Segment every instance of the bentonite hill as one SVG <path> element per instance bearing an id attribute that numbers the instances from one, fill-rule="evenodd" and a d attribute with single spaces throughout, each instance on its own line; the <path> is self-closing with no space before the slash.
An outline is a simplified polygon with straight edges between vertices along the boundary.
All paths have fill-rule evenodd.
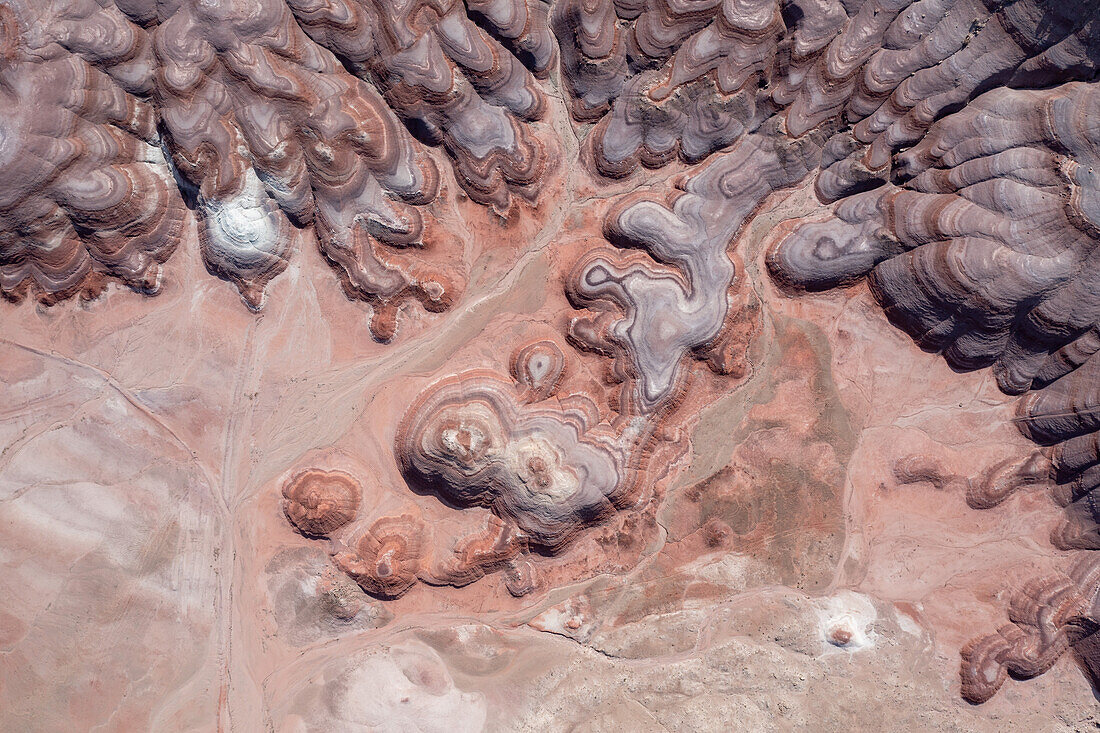
<path id="1" fill-rule="evenodd" d="M 0 731 L 814 731 L 1085 731 L 1100 728 L 1100 8 L 1097 0 L 0 0 L 0 669 Z"/>

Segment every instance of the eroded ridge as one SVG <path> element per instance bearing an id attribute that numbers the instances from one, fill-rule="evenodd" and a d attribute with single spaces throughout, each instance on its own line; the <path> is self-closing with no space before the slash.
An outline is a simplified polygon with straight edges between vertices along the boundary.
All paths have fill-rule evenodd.
<path id="1" fill-rule="evenodd" d="M 1053 378 L 1043 389 L 1031 392 L 1017 403 L 1017 415 L 1021 429 L 1029 438 L 1047 447 L 1053 468 L 1052 475 L 1056 482 L 1055 497 L 1066 509 L 1066 519 L 1052 534 L 1053 543 L 1063 549 L 1100 549 L 1100 507 L 1094 494 L 1100 485 L 1100 395 L 1097 391 L 1100 357 L 1096 352 L 1100 345 L 1094 337 L 1082 337 L 1052 355 L 1050 362 L 1038 375 L 1040 382 Z"/>
<path id="2" fill-rule="evenodd" d="M 548 165 L 545 150 L 526 123 L 542 118 L 546 100 L 534 77 L 545 75 L 554 57 L 543 4 L 534 0 L 464 3 L 453 0 L 337 0 L 323 3 L 312 0 L 286 0 L 305 32 L 344 61 L 355 74 L 376 83 L 395 112 L 411 124 L 423 140 L 444 146 L 454 163 L 457 182 L 477 201 L 506 210 L 514 192 L 531 197 Z"/>
<path id="3" fill-rule="evenodd" d="M 800 225 L 769 254 L 772 271 L 784 281 L 804 287 L 829 287 L 869 274 L 871 287 L 893 321 L 910 333 L 922 347 L 941 352 L 953 365 L 967 370 L 991 365 L 1002 389 L 1012 394 L 1028 390 L 1053 353 L 1088 332 L 1100 315 L 1093 251 L 1099 238 L 1098 184 L 1094 177 L 1100 151 L 1094 125 L 1086 121 L 1100 112 L 1100 86 L 1076 83 L 1044 91 L 993 90 L 937 124 L 919 144 L 897 156 L 909 179 L 902 187 L 891 185 L 847 199 L 836 208 L 836 219 Z"/>
<path id="4" fill-rule="evenodd" d="M 678 157 L 695 162 L 739 139 L 757 121 L 783 109 L 787 133 L 795 138 L 837 117 L 852 124 L 831 139 L 817 182 L 819 194 L 830 201 L 890 179 L 892 153 L 917 142 L 935 119 L 994 84 L 1041 86 L 1071 78 L 1089 78 L 1097 64 L 1087 50 L 1100 33 L 1090 21 L 1092 6 L 1084 0 L 1054 6 L 1039 0 L 1006 4 L 996 0 L 871 0 L 861 3 L 813 0 L 751 0 L 690 3 L 571 0 L 554 4 L 553 25 L 562 48 L 561 67 L 577 121 L 598 121 L 589 142 L 594 165 L 604 176 L 626 176 L 640 165 L 659 167 Z"/>
<path id="5" fill-rule="evenodd" d="M 734 142 L 775 109 L 766 90 L 785 28 L 777 0 L 719 1 L 685 4 L 663 1 L 627 3 L 604 0 L 568 0 L 554 4 L 553 23 L 562 47 L 561 72 L 571 96 L 573 117 L 580 122 L 598 121 L 587 140 L 594 164 L 599 173 L 613 178 L 628 175 L 640 165 L 657 168 L 679 157 L 693 163 Z M 821 36 L 823 18 L 810 17 L 804 36 Z M 809 54 L 819 49 L 802 44 L 799 49 Z"/>
<path id="6" fill-rule="evenodd" d="M 1094 3 L 1084 0 L 1056 3 L 1040 0 L 1005 3 L 998 0 L 941 0 L 937 2 L 884 1 L 863 3 L 843 35 L 848 53 L 825 54 L 818 63 L 818 77 L 802 86 L 805 105 L 793 104 L 787 121 L 793 133 L 833 114 L 842 114 L 853 126 L 832 138 L 823 158 L 815 189 L 824 201 L 836 200 L 907 174 L 898 168 L 892 154 L 920 142 L 934 122 L 993 86 L 1017 88 L 1046 87 L 1056 82 L 1094 78 L 1098 66 L 1095 54 L 1090 51 L 1100 39 Z M 866 60 L 860 67 L 850 62 Z"/>
<path id="7" fill-rule="evenodd" d="M 999 505 L 1016 492 L 1027 487 L 1040 486 L 1050 488 L 1054 478 L 1051 461 L 1041 451 L 1035 451 L 1021 458 L 1007 458 L 989 466 L 976 476 L 966 477 L 946 471 L 941 460 L 929 455 L 914 454 L 898 459 L 893 466 L 894 477 L 899 485 L 906 485 L 927 482 L 939 490 L 962 494 L 970 507 L 974 509 L 989 509 Z"/>
<path id="8" fill-rule="evenodd" d="M 664 2 L 616 3 L 609 1 L 556 3 L 552 15 L 561 48 L 561 65 L 578 122 L 598 121 L 587 139 L 594 169 L 609 178 L 627 175 L 640 164 L 658 168 L 678 155 L 691 163 L 727 147 L 702 171 L 674 183 L 673 217 L 660 215 L 661 205 L 642 194 L 619 201 L 607 221 L 605 234 L 614 244 L 646 251 L 652 257 L 591 252 L 576 268 L 567 288 L 576 307 L 623 312 L 624 317 L 582 318 L 573 325 L 572 341 L 616 357 L 616 376 L 635 381 L 632 409 L 645 413 L 674 398 L 684 352 L 705 350 L 719 332 L 728 309 L 722 296 L 734 278 L 723 251 L 767 196 L 812 174 L 821 201 L 839 201 L 829 221 L 807 223 L 770 254 L 771 269 L 784 282 L 813 290 L 852 282 L 882 261 L 936 239 L 947 222 L 933 194 L 954 194 L 977 207 L 992 196 L 991 210 L 1023 221 L 1046 202 L 1059 209 L 1054 181 L 1063 138 L 1083 160 L 1091 143 L 1081 121 L 1091 108 L 1090 101 L 1059 103 L 1052 98 L 1076 99 L 1085 87 L 1036 92 L 1000 88 L 978 97 L 993 85 L 1048 85 L 1052 79 L 1090 78 L 1096 70 L 1090 49 L 1098 32 L 1091 7 L 1072 3 L 1049 10 L 1036 0 L 1004 5 L 998 2 L 875 0 L 866 3 L 812 2 L 711 2 L 682 6 Z M 999 129 L 963 130 L 966 118 L 994 128 L 1013 106 L 1030 109 L 1047 101 L 1053 116 L 1066 119 L 1049 134 L 1038 131 L 996 150 L 963 152 L 966 139 L 986 135 L 998 139 Z M 1028 164 L 1037 169 L 1028 181 L 1012 181 L 1051 195 L 1029 194 L 1027 210 L 1005 183 L 997 191 L 989 156 L 1015 147 L 1035 148 L 1048 139 L 1048 157 Z M 1050 238 L 1093 227 L 1072 213 L 1043 212 Z M 1028 169 L 1015 151 L 991 163 L 1003 171 Z M 896 300 L 920 297 L 918 282 L 896 283 Z M 921 322 L 920 336 L 934 339 L 951 325 Z M 1088 186 L 1077 169 L 1060 174 L 1063 186 Z M 996 239 L 989 217 L 966 221 Z M 942 169 L 980 159 L 948 180 Z M 945 114 L 976 98 L 963 112 L 938 122 Z M 911 310 L 928 320 L 929 309 L 916 302 Z M 937 146 L 960 147 L 945 158 Z M 1068 269 L 1084 260 L 1062 257 Z"/>
<path id="9" fill-rule="evenodd" d="M 47 305 L 80 293 L 95 296 L 112 277 L 142 292 L 156 293 L 161 283 L 161 266 L 175 250 L 184 222 L 184 209 L 158 144 L 154 107 L 127 93 L 125 86 L 101 70 L 55 44 L 32 47 L 24 24 L 11 6 L 0 4 L 0 147 L 0 294 L 17 301 L 29 294 Z"/>
<path id="10" fill-rule="evenodd" d="M 1094 553 L 1080 553 L 1066 572 L 1029 581 L 1013 595 L 1009 608 L 1009 621 L 994 634 L 973 640 L 962 650 L 961 685 L 963 698 L 979 704 L 993 696 L 1009 677 L 1028 678 L 1044 673 L 1068 650 L 1073 649 L 1077 660 L 1094 681 L 1100 659 L 1096 652 L 1094 636 L 1100 626 L 1100 558 Z"/>
<path id="11" fill-rule="evenodd" d="M 399 306 L 411 298 L 431 312 L 449 308 L 465 284 L 451 252 L 462 244 L 434 219 L 440 172 L 406 125 L 429 145 L 441 145 L 451 157 L 457 181 L 474 200 L 506 211 L 515 193 L 533 200 L 548 159 L 527 123 L 540 118 L 546 103 L 534 75 L 544 75 L 555 55 L 543 5 L 537 2 L 459 3 L 290 2 L 267 0 L 246 4 L 196 2 L 18 2 L 1 5 L 5 107 L 17 111 L 5 118 L 0 182 L 8 193 L 0 203 L 0 283 L 6 296 L 19 297 L 31 288 L 44 303 L 99 290 L 108 276 L 150 294 L 158 289 L 160 268 L 181 237 L 185 201 L 196 213 L 202 257 L 209 271 L 235 284 L 247 306 L 262 308 L 267 283 L 284 270 L 295 249 L 294 227 L 313 227 L 321 252 L 336 270 L 348 295 L 372 304 L 371 331 L 380 341 L 393 338 Z"/>

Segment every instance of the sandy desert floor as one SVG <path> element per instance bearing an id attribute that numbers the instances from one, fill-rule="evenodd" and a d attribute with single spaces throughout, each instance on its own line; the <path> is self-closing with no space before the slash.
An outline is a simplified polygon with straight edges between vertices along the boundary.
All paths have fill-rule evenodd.
<path id="1" fill-rule="evenodd" d="M 881 280 L 852 277 L 807 289 L 775 275 L 774 253 L 805 225 L 839 216 L 811 175 L 763 192 L 726 234 L 703 267 L 638 237 L 623 201 L 685 199 L 739 148 L 717 143 L 711 166 L 677 157 L 620 175 L 601 175 L 592 124 L 577 122 L 566 71 L 553 64 L 534 83 L 544 103 L 539 119 L 522 122 L 546 158 L 535 195 L 498 206 L 460 182 L 452 148 L 409 142 L 440 173 L 436 196 L 423 205 L 425 258 L 393 301 L 355 294 L 355 269 L 317 248 L 327 220 L 286 225 L 278 268 L 227 273 L 214 264 L 205 192 L 181 214 L 177 242 L 150 296 L 106 276 L 54 303 L 30 297 L 0 304 L 0 727 L 12 731 L 650 731 L 801 730 L 1087 731 L 1100 727 L 1087 647 L 1100 619 L 1072 563 L 1091 569 L 1092 549 L 1050 541 L 1066 521 L 1049 457 L 1021 432 L 1020 398 L 1004 393 L 996 368 L 959 369 L 891 323 Z M 969 702 L 961 650 L 1007 626 L 1010 641 L 973 675 L 1013 672 L 985 703 Z M 433 266 L 461 285 L 435 313 L 425 274 Z M 974 493 L 1007 470 L 1011 492 L 982 508 Z M 658 241 L 681 237 L 674 221 L 657 217 L 636 225 Z M 1069 572 L 1074 580 L 1073 616 L 1048 598 Z M 702 200 L 700 216 L 733 217 L 733 195 Z M 6 254 L 0 238 L 0 275 L 32 256 Z M 671 287 L 695 293 L 672 309 L 661 300 Z M 1022 681 L 1017 656 L 1044 668 Z M 0 2 L 22 24 L 30 6 Z M 8 172 L 0 121 L 0 182 Z M 718 326 L 702 334 L 710 308 Z"/>

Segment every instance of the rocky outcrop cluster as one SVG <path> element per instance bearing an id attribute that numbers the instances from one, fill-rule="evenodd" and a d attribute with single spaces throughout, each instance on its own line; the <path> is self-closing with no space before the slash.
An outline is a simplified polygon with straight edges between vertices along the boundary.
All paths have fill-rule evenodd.
<path id="1" fill-rule="evenodd" d="M 414 505 L 396 513 L 361 519 L 359 515 L 362 490 L 360 481 L 345 471 L 311 468 L 296 474 L 284 484 L 282 508 L 287 520 L 306 538 L 325 542 L 334 568 L 355 582 L 367 594 L 380 600 L 393 600 L 401 597 L 419 582 L 435 585 L 466 586 L 491 573 L 503 572 L 505 589 L 515 596 L 527 595 L 538 585 L 534 565 L 527 559 L 532 548 L 527 535 L 512 521 L 490 514 L 484 528 L 434 544 L 432 528 Z"/>
<path id="2" fill-rule="evenodd" d="M 306 537 L 327 541 L 334 564 L 371 596 L 389 601 L 400 597 L 420 582 L 436 586 L 466 586 L 489 574 L 501 573 L 506 590 L 517 598 L 533 591 L 539 583 L 534 557 L 559 554 L 584 532 L 637 503 L 642 483 L 640 465 L 651 431 L 641 424 L 614 427 L 602 421 L 590 397 L 558 393 L 567 365 L 561 348 L 549 339 L 520 345 L 510 359 L 511 380 L 487 370 L 471 371 L 433 383 L 411 404 L 399 427 L 393 448 L 403 475 L 415 492 L 437 497 L 446 508 L 481 510 L 482 524 L 456 532 L 427 522 L 417 507 L 360 521 L 361 482 L 345 471 L 311 468 L 295 474 L 283 485 L 283 514 Z"/>
<path id="3" fill-rule="evenodd" d="M 32 290 L 43 303 L 98 290 L 109 277 L 151 294 L 158 288 L 160 267 L 178 244 L 186 205 L 196 213 L 202 257 L 209 271 L 233 283 L 251 308 L 262 307 L 266 284 L 285 268 L 295 245 L 294 228 L 312 226 L 321 252 L 336 270 L 348 295 L 373 305 L 371 332 L 382 341 L 394 336 L 398 306 L 412 298 L 432 312 L 448 308 L 463 286 L 462 275 L 441 255 L 460 244 L 434 221 L 431 206 L 440 188 L 440 172 L 422 144 L 439 145 L 450 155 L 458 184 L 475 200 L 505 210 L 515 193 L 532 199 L 548 160 L 527 124 L 541 116 L 545 98 L 533 75 L 544 75 L 555 55 L 543 4 L 534 0 L 505 2 L 320 3 L 276 0 L 250 2 L 28 2 L 13 0 L 0 5 L 0 72 L 6 113 L 0 147 L 0 286 L 7 297 L 17 298 Z"/>
<path id="4" fill-rule="evenodd" d="M 418 578 L 431 585 L 465 586 L 491 573 L 501 573 L 507 591 L 518 598 L 538 587 L 538 558 L 559 556 L 585 532 L 607 522 L 618 512 L 634 508 L 642 497 L 646 461 L 654 427 L 642 419 L 611 425 L 601 420 L 596 404 L 587 394 L 565 394 L 560 387 L 569 370 L 562 349 L 550 339 L 521 344 L 510 357 L 510 381 L 490 370 L 473 370 L 437 381 L 425 389 L 405 413 L 394 442 L 394 451 L 402 473 L 414 492 L 437 497 L 445 506 L 461 510 L 489 510 L 480 528 L 467 535 L 449 540 L 437 535 L 434 546 L 450 548 L 425 560 Z"/>

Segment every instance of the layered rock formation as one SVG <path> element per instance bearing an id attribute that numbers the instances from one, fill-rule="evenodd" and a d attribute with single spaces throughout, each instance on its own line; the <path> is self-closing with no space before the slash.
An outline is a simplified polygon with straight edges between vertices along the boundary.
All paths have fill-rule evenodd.
<path id="1" fill-rule="evenodd" d="M 685 183 L 668 206 L 644 193 L 622 198 L 606 219 L 605 229 L 608 240 L 625 248 L 644 250 L 651 259 L 595 249 L 579 261 L 567 285 L 574 305 L 599 312 L 598 316 L 572 321 L 570 335 L 585 348 L 608 351 L 617 358 L 616 370 L 635 384 L 623 411 L 653 413 L 679 396 L 684 380 L 683 362 L 689 354 L 708 362 L 714 372 L 744 374 L 746 366 L 731 354 L 730 340 L 746 334 L 733 334 L 730 290 L 736 288 L 736 266 L 726 249 L 751 214 L 775 191 L 793 185 L 812 169 L 813 143 L 782 141 L 764 132 L 737 144 L 728 154 Z"/>
<path id="2" fill-rule="evenodd" d="M 825 201 L 842 197 L 825 219 L 793 224 L 768 252 L 769 269 L 782 283 L 799 288 L 822 289 L 851 283 L 864 276 L 892 322 L 909 333 L 922 348 L 940 353 L 958 370 L 991 368 L 1001 389 L 1010 395 L 1031 391 L 1018 407 L 1020 429 L 1039 444 L 1053 446 L 1049 459 L 1028 459 L 995 468 L 982 481 L 970 483 L 966 499 L 975 509 L 997 505 L 1021 483 L 1048 482 L 1074 486 L 1056 492 L 1069 507 L 1069 519 L 1053 533 L 1055 544 L 1064 548 L 1089 547 L 1095 518 L 1087 508 L 1091 485 L 1082 475 L 1092 464 L 1088 362 L 1097 314 L 1091 259 L 1100 234 L 1093 168 L 1097 167 L 1097 85 L 1076 82 L 1041 90 L 997 88 L 980 95 L 954 114 L 938 115 L 934 95 L 909 107 L 926 107 L 928 123 L 879 122 L 881 137 L 863 139 L 860 174 L 852 156 L 825 167 L 816 180 L 816 192 Z M 1064 8 L 1029 19 L 1017 12 L 994 15 L 998 28 L 1014 30 L 1020 51 L 998 42 L 994 73 L 1008 74 L 1009 86 L 1031 86 L 1095 72 L 1090 57 L 1074 60 L 1053 49 L 1089 46 L 1097 24 Z M 1045 51 L 1026 62 L 1020 35 Z M 853 138 L 875 128 L 873 115 L 853 127 Z M 943 83 L 952 100 L 969 87 Z M 1038 17 L 1043 17 L 1053 35 L 1038 35 Z M 950 479 L 923 471 L 924 477 L 942 484 Z M 985 699 L 992 691 L 969 691 L 968 697 Z M 1036 663 L 1028 677 L 1050 666 Z M 918 75 L 903 84 L 916 87 Z"/>
<path id="3" fill-rule="evenodd" d="M 639 453 L 646 440 L 632 427 L 618 433 L 598 426 L 599 413 L 589 399 L 579 395 L 556 400 L 553 406 L 522 403 L 515 387 L 490 373 L 472 372 L 433 385 L 411 406 L 398 431 L 394 449 L 404 475 L 415 488 L 436 494 L 446 502 L 460 507 L 487 506 L 501 519 L 518 527 L 519 539 L 547 552 L 559 552 L 583 529 L 598 522 L 617 507 L 627 506 L 637 497 Z M 553 395 L 553 383 L 545 395 L 536 391 L 547 384 L 537 377 L 528 396 L 545 399 Z M 531 379 L 532 347 L 523 348 L 516 359 L 527 361 L 524 376 Z"/>
<path id="4" fill-rule="evenodd" d="M 28 31 L 13 6 L 1 5 L 0 14 L 0 86 L 5 112 L 0 133 L 0 178 L 4 192 L 0 204 L 0 287 L 6 298 L 19 299 L 30 293 L 47 304 L 81 293 L 97 294 L 111 277 L 139 290 L 154 293 L 160 286 L 161 266 L 178 246 L 184 225 L 184 208 L 158 144 L 155 107 L 130 95 L 107 73 L 55 44 L 34 54 L 23 38 Z"/>
<path id="5" fill-rule="evenodd" d="M 45 302 L 61 299 L 112 276 L 149 293 L 156 290 L 158 267 L 175 248 L 184 202 L 196 211 L 202 256 L 209 271 L 235 284 L 249 307 L 262 308 L 266 284 L 284 270 L 294 248 L 290 228 L 312 225 L 321 253 L 334 265 L 348 295 L 373 304 L 371 331 L 382 341 L 394 336 L 397 309 L 411 297 L 433 312 L 449 308 L 462 286 L 462 276 L 446 263 L 463 245 L 434 224 L 428 206 L 438 197 L 440 171 L 402 122 L 429 145 L 441 145 L 453 159 L 456 181 L 474 199 L 506 211 L 514 191 L 530 197 L 548 164 L 543 148 L 524 123 L 540 118 L 545 101 L 531 74 L 545 72 L 554 51 L 538 5 L 471 10 L 488 31 L 472 21 L 461 6 L 380 5 L 259 2 L 239 6 L 189 2 L 100 4 L 78 3 L 4 5 L 5 72 L 21 82 L 6 85 L 10 105 L 29 117 L 4 135 L 10 158 L 25 145 L 36 146 L 37 171 L 26 161 L 8 163 L 2 175 L 11 200 L 4 203 L 6 234 L 4 292 L 17 297 L 33 282 Z M 62 216 L 73 230 L 65 254 L 35 242 L 34 237 L 58 236 Z M 531 71 L 503 48 L 490 32 L 521 52 Z M 64 178 L 94 176 L 78 194 Z M 423 251 L 449 247 L 442 257 Z"/>
<path id="6" fill-rule="evenodd" d="M 415 584 L 422 563 L 424 524 L 416 517 L 408 514 L 392 517 L 384 517 L 376 521 L 359 537 L 351 545 L 349 551 L 336 554 L 334 560 L 337 566 L 357 582 L 367 592 L 377 597 L 386 599 L 400 596 Z"/>
<path id="7" fill-rule="evenodd" d="M 1011 600 L 1009 610 L 1010 624 L 1003 625 L 995 634 L 973 640 L 961 652 L 963 662 L 961 670 L 962 695 L 972 703 L 986 702 L 1010 676 L 1026 679 L 1046 672 L 1061 656 L 1072 648 L 1078 652 L 1079 661 L 1092 677 L 1099 661 L 1089 638 L 1097 632 L 1097 594 L 1100 582 L 1097 558 L 1090 553 L 1078 557 L 1065 573 L 1029 581 Z"/>
<path id="8" fill-rule="evenodd" d="M 562 70 L 572 97 L 572 113 L 579 122 L 598 121 L 588 138 L 594 163 L 600 174 L 617 178 L 628 174 L 641 165 L 658 168 L 679 157 L 696 162 L 735 141 L 775 109 L 767 92 L 760 91 L 768 84 L 785 30 L 780 5 L 772 0 L 731 3 L 710 2 L 688 5 L 673 3 L 620 3 L 609 0 L 572 0 L 554 5 L 554 28 L 563 44 Z M 805 32 L 810 36 L 822 34 L 814 17 Z"/>
<path id="9" fill-rule="evenodd" d="M 765 700 L 760 727 L 822 727 L 874 716 L 858 702 L 891 696 L 892 725 L 997 729 L 1013 712 L 1033 728 L 1050 706 L 1079 711 L 1092 702 L 1067 653 L 1095 685 L 1100 481 L 1100 11 L 1092 0 L 158 0 L 0 0 L 0 289 L 6 303 L 2 378 L 9 427 L 0 426 L 0 507 L 13 579 L 0 606 L 0 727 L 302 730 L 322 726 L 551 729 L 688 725 L 700 731 L 756 718 L 729 700 Z M 593 712 L 539 672 L 575 656 L 618 678 Z M 1051 673 L 1003 698 L 1004 681 Z M 677 669 L 663 688 L 646 668 Z M 117 639 L 132 663 L 108 663 Z M 729 628 L 755 647 L 735 654 Z M 860 687 L 835 691 L 836 670 Z M 86 667 L 63 661 L 86 645 Z M 808 696 L 799 703 L 764 677 Z"/>
<path id="10" fill-rule="evenodd" d="M 289 521 L 305 535 L 323 537 L 342 527 L 357 516 L 363 490 L 355 478 L 343 472 L 316 470 L 300 473 L 283 487 L 284 511 Z"/>

